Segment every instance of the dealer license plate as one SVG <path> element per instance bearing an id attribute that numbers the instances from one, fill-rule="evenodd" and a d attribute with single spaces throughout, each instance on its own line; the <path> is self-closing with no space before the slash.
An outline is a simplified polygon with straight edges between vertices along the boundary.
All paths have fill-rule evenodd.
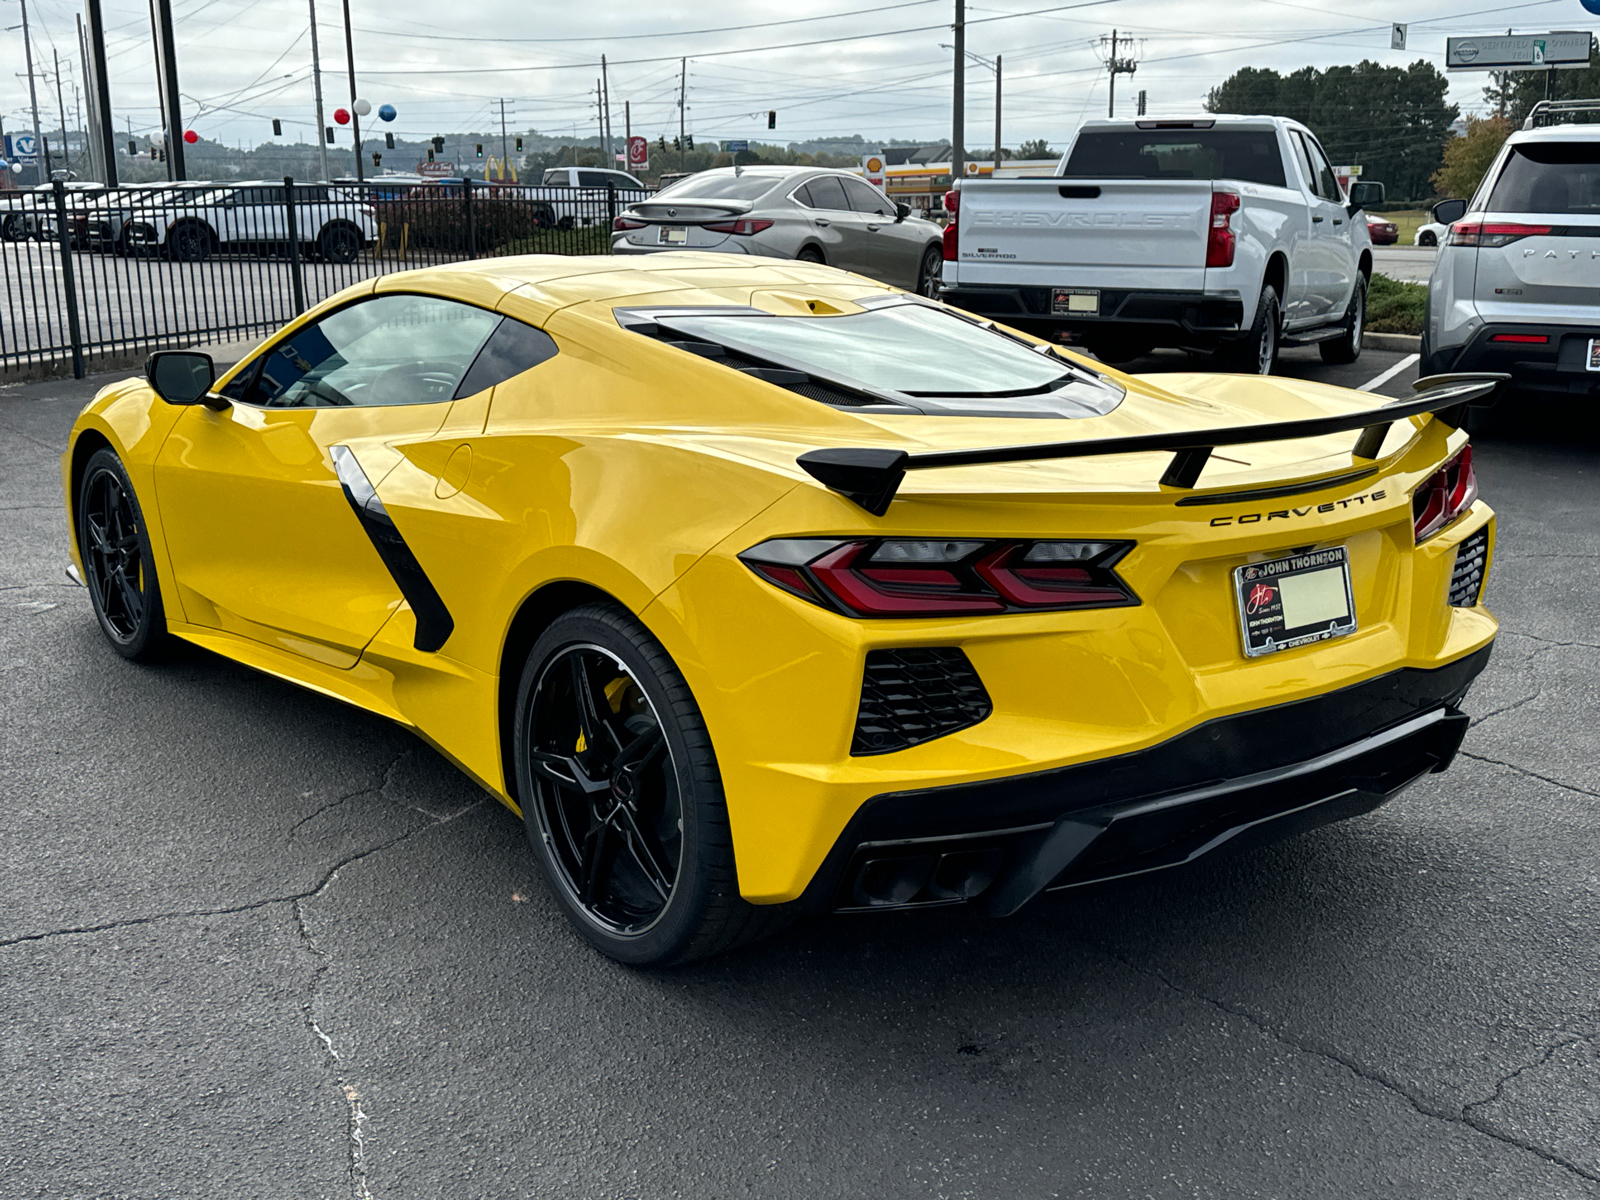
<path id="1" fill-rule="evenodd" d="M 1256 657 L 1351 633 L 1356 629 L 1347 550 L 1342 546 L 1244 566 L 1234 569 L 1235 589 L 1246 656 Z"/>
<path id="2" fill-rule="evenodd" d="M 1075 315 L 1099 315 L 1099 290 L 1064 288 L 1054 288 L 1052 298 L 1052 312 L 1056 314 Z"/>
<path id="3" fill-rule="evenodd" d="M 659 232 L 659 244 L 687 244 L 687 227 L 662 226 Z"/>
<path id="4" fill-rule="evenodd" d="M 1600 338 L 1589 340 L 1588 347 L 1587 370 L 1600 372 Z"/>

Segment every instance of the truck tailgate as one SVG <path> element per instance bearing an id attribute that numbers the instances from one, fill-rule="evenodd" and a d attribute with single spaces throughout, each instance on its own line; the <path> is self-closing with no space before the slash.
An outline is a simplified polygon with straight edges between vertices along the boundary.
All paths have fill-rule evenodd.
<path id="1" fill-rule="evenodd" d="M 959 209 L 959 277 L 962 284 L 997 284 L 1203 291 L 1212 187 L 1210 180 L 1095 180 L 1054 178 L 983 181 L 963 184 Z"/>

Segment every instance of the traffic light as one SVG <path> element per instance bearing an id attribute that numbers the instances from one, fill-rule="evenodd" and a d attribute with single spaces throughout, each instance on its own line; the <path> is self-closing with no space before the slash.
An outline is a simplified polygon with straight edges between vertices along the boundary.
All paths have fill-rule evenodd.
<path id="1" fill-rule="evenodd" d="M 281 123 L 281 119 L 272 119 L 273 136 L 277 137 L 282 135 Z"/>
<path id="2" fill-rule="evenodd" d="M 327 144 L 333 144 L 335 140 L 335 132 L 333 127 L 325 127 L 325 140 Z"/>
<path id="3" fill-rule="evenodd" d="M 693 135 L 685 135 L 685 149 L 689 151 L 694 150 L 694 140 Z"/>
<path id="4" fill-rule="evenodd" d="M 679 137 L 675 136 L 673 140 L 673 147 L 674 151 L 681 151 L 682 148 Z"/>
<path id="5" fill-rule="evenodd" d="M 475 154 L 478 159 L 482 159 L 484 156 L 484 148 L 482 143 L 475 144 Z"/>
<path id="6" fill-rule="evenodd" d="M 771 130 L 776 128 L 776 112 L 770 109 L 767 114 L 767 128 Z"/>
<path id="7" fill-rule="evenodd" d="M 431 146 L 427 150 L 427 161 L 431 162 L 435 161 L 435 151 Z"/>
<path id="8" fill-rule="evenodd" d="M 386 148 L 391 150 L 395 148 L 394 136 L 392 132 L 385 132 L 385 144 Z"/>
<path id="9" fill-rule="evenodd" d="M 658 139 L 658 148 L 664 153 L 666 149 L 666 140 L 664 135 L 661 135 Z"/>
<path id="10" fill-rule="evenodd" d="M 516 135 L 514 143 L 514 148 L 517 153 L 522 153 L 524 148 L 523 137 L 520 135 Z"/>
<path id="11" fill-rule="evenodd" d="M 444 149 L 445 139 L 441 136 L 436 136 L 431 139 L 434 150 L 441 153 Z"/>
<path id="12" fill-rule="evenodd" d="M 382 154 L 378 152 L 372 152 L 372 159 L 374 169 L 381 167 Z"/>
<path id="13" fill-rule="evenodd" d="M 149 149 L 149 154 L 152 161 L 158 161 L 158 149 L 155 145 L 151 145 Z"/>
<path id="14" fill-rule="evenodd" d="M 137 148 L 135 140 L 130 139 L 128 143 L 128 153 L 131 158 L 137 155 Z"/>
<path id="15" fill-rule="evenodd" d="M 1146 90 L 1142 89 L 1138 92 L 1137 101 L 1137 115 L 1142 117 L 1146 115 L 1147 107 L 1147 94 Z"/>

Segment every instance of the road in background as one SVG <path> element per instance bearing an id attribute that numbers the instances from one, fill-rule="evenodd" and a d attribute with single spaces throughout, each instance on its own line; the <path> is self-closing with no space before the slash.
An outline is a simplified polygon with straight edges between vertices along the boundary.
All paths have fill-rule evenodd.
<path id="1" fill-rule="evenodd" d="M 1437 255 L 1437 248 L 1397 245 L 1388 247 L 1374 247 L 1374 271 L 1399 281 L 1427 284 L 1430 280 Z"/>
<path id="2" fill-rule="evenodd" d="M 717 1198 L 922 1197 L 1479 1197 L 1600 1198 L 1600 1150 L 1594 1136 L 1600 967 L 1594 846 L 1600 841 L 1600 596 L 1597 592 L 1600 426 L 1567 418 L 1477 447 L 1483 494 L 1500 512 L 1490 603 L 1505 625 L 1489 669 L 1464 704 L 1476 719 L 1457 764 L 1375 813 L 1245 856 L 1045 899 L 1011 920 L 980 924 L 940 913 L 814 920 L 745 952 L 673 972 L 634 972 L 599 957 L 573 935 L 537 875 L 519 822 L 398 726 L 195 650 L 162 668 L 129 665 L 104 645 L 83 591 L 66 583 L 58 457 L 74 413 L 103 380 L 0 388 L 0 979 L 0 1189 L 8 1200 L 50 1196 L 417 1197 Z M 1356 373 L 1376 377 L 1387 356 L 1368 353 Z"/>

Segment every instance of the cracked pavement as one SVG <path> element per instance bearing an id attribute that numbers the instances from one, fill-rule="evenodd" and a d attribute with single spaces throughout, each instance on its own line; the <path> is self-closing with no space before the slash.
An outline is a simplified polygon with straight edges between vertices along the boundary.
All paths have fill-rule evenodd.
<path id="1" fill-rule="evenodd" d="M 57 452 L 93 381 L 0 387 L 0 774 L 0 1197 L 550 1198 L 919 1197 L 1600 1197 L 1600 898 L 1596 865 L 1600 828 L 1600 422 L 1540 424 L 1478 445 L 1482 491 L 1501 516 L 1489 601 L 1504 625 L 1494 659 L 1466 705 L 1477 719 L 1456 765 L 1370 815 L 1253 854 L 1041 902 L 1010 921 L 984 924 L 935 915 L 813 921 L 744 953 L 669 973 L 636 973 L 599 958 L 570 934 L 534 871 L 519 823 L 426 747 L 383 721 L 196 651 L 155 670 L 125 663 L 102 644 L 84 592 L 65 583 Z"/>

